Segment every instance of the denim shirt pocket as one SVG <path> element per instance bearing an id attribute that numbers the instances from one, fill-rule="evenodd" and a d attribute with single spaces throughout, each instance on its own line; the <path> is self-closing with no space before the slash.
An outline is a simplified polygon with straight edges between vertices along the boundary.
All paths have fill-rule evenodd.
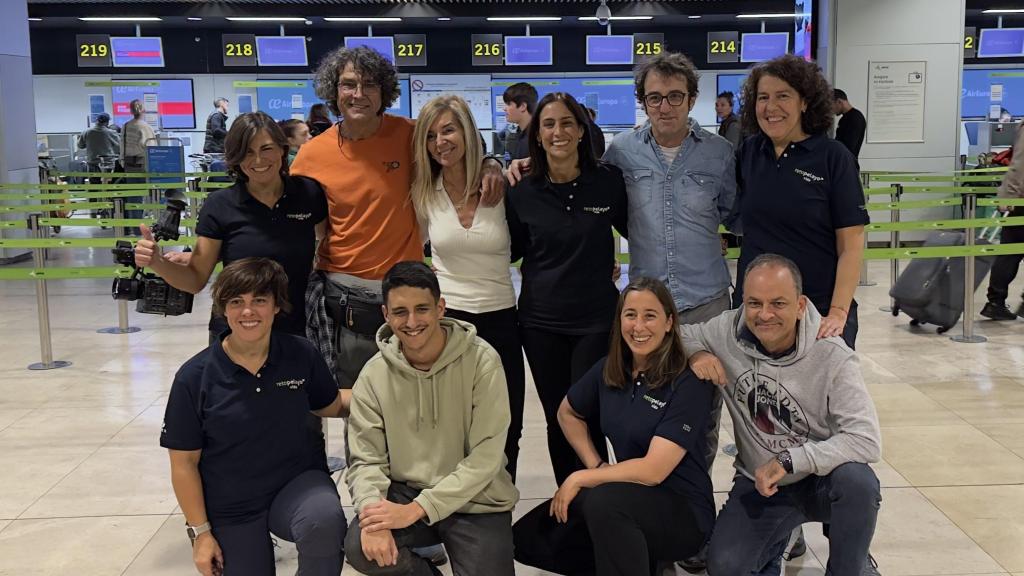
<path id="1" fill-rule="evenodd" d="M 627 190 L 627 194 L 629 205 L 631 209 L 644 207 L 650 203 L 653 195 L 654 182 L 653 175 L 653 170 L 648 168 L 638 168 L 623 172 Z"/>
<path id="2" fill-rule="evenodd" d="M 687 169 L 685 173 L 682 202 L 685 207 L 699 213 L 710 213 L 717 208 L 717 198 L 720 175 L 709 171 Z"/>

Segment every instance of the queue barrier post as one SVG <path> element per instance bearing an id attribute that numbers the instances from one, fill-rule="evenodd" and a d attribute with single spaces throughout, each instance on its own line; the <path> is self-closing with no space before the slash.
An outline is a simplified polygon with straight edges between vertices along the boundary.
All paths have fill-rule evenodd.
<path id="1" fill-rule="evenodd" d="M 124 300 L 116 300 L 118 313 L 118 325 L 114 327 L 106 327 L 97 330 L 97 333 L 112 334 L 118 334 L 135 333 L 141 331 L 140 327 L 129 326 L 128 302 Z M 114 208 L 113 208 L 114 219 L 123 219 L 125 216 L 125 198 L 118 197 L 113 199 Z M 124 236 L 128 234 L 129 227 L 114 226 L 115 236 Z"/>
<path id="2" fill-rule="evenodd" d="M 28 370 L 46 370 L 66 367 L 72 365 L 70 361 L 53 360 L 49 315 L 47 286 L 45 278 L 37 278 L 36 283 L 37 308 L 41 354 L 41 362 L 30 364 Z M 44 227 L 39 224 L 39 214 L 30 214 L 29 219 L 29 225 L 33 238 L 42 239 L 45 235 Z M 45 248 L 33 248 L 33 256 L 35 269 L 43 269 L 45 265 Z"/>
<path id="3" fill-rule="evenodd" d="M 869 280 L 868 275 L 868 261 L 864 258 L 862 261 L 859 281 L 857 286 L 874 286 L 878 283 Z M 868 195 L 866 191 L 870 184 L 870 174 L 866 173 L 860 173 L 862 189 L 865 189 L 865 204 L 869 201 Z M 864 238 L 864 247 L 866 250 L 869 246 L 868 237 L 868 233 L 865 233 Z"/>
<path id="4" fill-rule="evenodd" d="M 902 196 L 903 190 L 903 184 L 891 184 L 891 201 L 893 205 L 890 212 L 890 221 L 896 223 L 900 222 L 900 209 L 898 205 Z M 893 258 L 891 262 L 890 291 L 898 280 L 900 267 L 898 258 Z M 890 248 L 895 250 L 899 248 L 900 242 L 899 231 L 895 229 L 890 231 Z M 890 302 L 889 306 L 879 307 L 882 312 L 891 312 L 896 309 L 896 303 L 894 298 L 890 297 Z"/>
<path id="5" fill-rule="evenodd" d="M 960 343 L 982 343 L 988 341 L 985 337 L 974 333 L 974 303 L 975 281 L 975 256 L 971 254 L 964 259 L 964 295 L 962 321 L 962 334 L 949 337 L 954 341 Z M 974 192 L 964 193 L 965 211 L 965 220 L 971 221 L 976 217 L 977 196 Z M 973 225 L 967 224 L 965 228 L 965 247 L 972 248 L 975 244 L 975 230 Z"/>

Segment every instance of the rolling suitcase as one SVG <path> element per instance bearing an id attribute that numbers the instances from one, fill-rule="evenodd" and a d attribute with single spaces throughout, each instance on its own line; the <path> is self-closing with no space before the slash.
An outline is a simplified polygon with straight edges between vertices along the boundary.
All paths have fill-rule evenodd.
<path id="1" fill-rule="evenodd" d="M 963 312 L 965 257 L 950 258 L 934 258 L 914 259 L 900 275 L 888 294 L 895 300 L 892 312 L 894 316 L 902 312 L 910 316 L 912 325 L 931 324 L 938 326 L 938 333 L 944 333 L 955 325 Z M 965 233 L 958 231 L 938 231 L 930 234 L 923 246 L 928 247 L 944 247 L 965 245 Z M 994 257 L 975 257 L 975 268 L 974 289 L 978 288 L 990 271 Z M 976 244 L 990 244 L 986 239 L 977 239 Z"/>

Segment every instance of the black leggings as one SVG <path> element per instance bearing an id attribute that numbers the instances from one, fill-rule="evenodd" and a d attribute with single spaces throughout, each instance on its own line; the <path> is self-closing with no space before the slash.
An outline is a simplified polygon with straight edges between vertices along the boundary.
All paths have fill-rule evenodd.
<path id="1" fill-rule="evenodd" d="M 556 482 L 560 486 L 572 472 L 584 467 L 564 435 L 557 420 L 557 411 L 572 384 L 579 380 L 590 368 L 608 353 L 608 333 L 578 335 L 561 334 L 535 328 L 523 327 L 521 331 L 523 346 L 543 409 L 547 426 L 547 442 Z M 603 459 L 607 460 L 607 451 L 598 422 L 588 422 L 592 438 L 596 439 L 595 446 Z"/>
<path id="2" fill-rule="evenodd" d="M 494 348 L 500 356 L 507 382 L 511 419 L 506 441 L 505 452 L 508 461 L 506 468 L 515 482 L 520 439 L 522 434 L 525 390 L 525 372 L 522 347 L 520 341 L 516 307 L 478 314 L 446 308 L 446 316 L 474 324 L 480 337 Z"/>
<path id="3" fill-rule="evenodd" d="M 1024 256 L 1019 254 L 996 256 L 992 267 L 987 296 L 987 300 L 1004 306 L 1009 295 L 1009 287 L 1017 275 L 1019 266 Z M 1024 242 L 1024 226 L 1012 226 L 1001 229 L 1001 242 L 1005 244 Z M 1024 207 L 1013 207 L 1010 216 L 1024 216 Z"/>
<path id="4" fill-rule="evenodd" d="M 549 514 L 550 499 L 522 517 L 513 527 L 515 558 L 521 563 L 559 574 L 611 576 L 653 576 L 658 563 L 685 559 L 697 553 L 706 540 L 686 499 L 663 486 L 646 486 L 629 483 L 609 483 L 590 489 L 582 489 L 570 505 L 568 523 L 559 525 Z"/>

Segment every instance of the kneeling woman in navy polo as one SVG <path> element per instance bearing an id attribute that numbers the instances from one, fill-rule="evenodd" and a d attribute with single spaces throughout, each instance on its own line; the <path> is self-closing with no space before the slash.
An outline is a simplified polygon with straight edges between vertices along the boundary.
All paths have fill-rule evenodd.
<path id="1" fill-rule="evenodd" d="M 619 297 L 610 353 L 571 387 L 559 410 L 558 419 L 564 434 L 587 469 L 573 472 L 559 488 L 554 497 L 526 515 L 514 525 L 515 555 L 519 562 L 561 574 L 595 573 L 599 576 L 654 574 L 658 564 L 686 558 L 698 552 L 710 533 L 714 522 L 713 492 L 705 457 L 705 434 L 711 408 L 712 384 L 698 379 L 687 366 L 677 326 L 679 318 L 668 289 L 657 279 L 642 278 L 632 281 Z M 601 460 L 594 443 L 605 439 L 590 437 L 586 421 L 599 417 L 601 432 L 611 444 L 614 459 L 611 464 Z"/>
<path id="2" fill-rule="evenodd" d="M 347 525 L 336 487 L 309 440 L 305 425 L 309 412 L 325 417 L 348 416 L 349 391 L 339 391 L 319 351 L 304 338 L 272 330 L 276 314 L 289 312 L 288 279 L 281 265 L 267 258 L 245 258 L 226 265 L 213 286 L 214 314 L 225 317 L 229 327 L 216 342 L 186 362 L 176 374 L 168 400 L 160 444 L 170 451 L 172 484 L 193 544 L 193 559 L 200 573 L 207 576 L 262 576 L 275 574 L 271 533 L 297 544 L 300 575 L 338 576 L 342 570 L 344 537 Z"/>

